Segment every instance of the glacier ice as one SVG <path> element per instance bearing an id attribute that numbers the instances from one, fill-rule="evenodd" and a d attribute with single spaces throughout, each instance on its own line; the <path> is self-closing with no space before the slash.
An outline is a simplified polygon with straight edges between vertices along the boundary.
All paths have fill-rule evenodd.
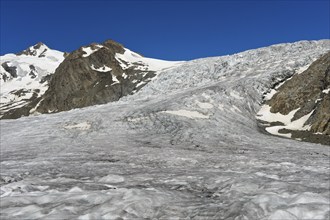
<path id="1" fill-rule="evenodd" d="M 305 41 L 288 44 L 281 44 L 228 56 L 201 59 L 186 62 L 177 67 L 160 72 L 157 78 L 149 83 L 138 92 L 117 102 L 54 114 L 25 117 L 15 120 L 1 120 L 1 209 L 0 213 L 1 219 L 27 218 L 32 219 L 44 218 L 51 219 L 140 219 L 144 218 L 169 219 L 324 219 L 330 218 L 329 146 L 307 143 L 268 135 L 258 129 L 255 117 L 263 101 L 263 96 L 278 82 L 293 75 L 302 67 L 311 63 L 329 49 L 329 40 L 318 41 Z M 209 116 L 208 118 L 188 117 L 163 112 L 176 113 L 183 110 Z"/>

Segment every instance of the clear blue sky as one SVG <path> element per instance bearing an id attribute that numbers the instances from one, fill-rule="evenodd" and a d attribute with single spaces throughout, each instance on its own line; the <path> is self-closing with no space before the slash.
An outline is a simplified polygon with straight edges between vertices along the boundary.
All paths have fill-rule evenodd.
<path id="1" fill-rule="evenodd" d="M 188 60 L 196 58 L 230 54 L 249 49 L 285 42 L 291 42 L 301 40 L 329 39 L 330 4 L 328 0 L 310 0 L 236 1 L 207 0 L 193 1 L 174 0 L 164 1 L 125 1 L 85 0 L 81 1 L 59 0 L 54 1 L 41 0 L 37 1 L 27 0 L 1 0 L 1 55 L 11 52 L 18 52 L 40 41 L 55 49 L 69 52 L 92 42 L 102 42 L 110 38 L 123 44 L 128 48 L 149 57 L 173 60 Z"/>

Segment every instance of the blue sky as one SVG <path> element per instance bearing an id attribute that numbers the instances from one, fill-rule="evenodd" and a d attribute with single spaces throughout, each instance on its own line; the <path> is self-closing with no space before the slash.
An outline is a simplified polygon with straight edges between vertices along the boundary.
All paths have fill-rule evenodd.
<path id="1" fill-rule="evenodd" d="M 40 41 L 55 49 L 69 52 L 92 42 L 102 42 L 108 39 L 112 39 L 123 44 L 128 48 L 149 57 L 171 60 L 187 60 L 204 57 L 224 55 L 278 43 L 306 40 L 329 39 L 330 4 L 328 0 L 295 0 L 223 1 L 219 0 L 189 1 L 178 0 L 162 1 L 136 1 L 72 0 L 35 1 L 27 0 L 1 0 L 1 46 L 1 55 L 11 52 L 18 52 Z"/>

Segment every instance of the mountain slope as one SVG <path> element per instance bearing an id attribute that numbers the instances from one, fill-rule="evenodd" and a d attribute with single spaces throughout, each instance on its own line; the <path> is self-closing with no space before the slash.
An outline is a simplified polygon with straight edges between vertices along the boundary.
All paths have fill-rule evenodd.
<path id="1" fill-rule="evenodd" d="M 273 134 L 281 136 L 297 138 L 305 140 L 315 140 L 327 137 L 323 142 L 330 145 L 330 96 L 329 92 L 330 88 L 330 53 L 328 52 L 309 66 L 309 68 L 301 73 L 295 75 L 291 78 L 283 83 L 275 89 L 272 90 L 272 94 L 268 95 L 268 99 L 258 114 L 258 119 L 269 124 L 265 126 L 267 131 Z"/>
<path id="2" fill-rule="evenodd" d="M 278 84 L 307 67 L 330 49 L 328 40 L 318 41 L 305 41 L 262 48 L 228 56 L 201 59 L 187 62 L 175 68 L 165 70 L 134 95 L 125 97 L 116 102 L 64 112 L 10 120 L 1 120 L 1 218 L 14 218 L 109 219 L 113 218 L 134 219 L 148 218 L 163 219 L 175 218 L 186 219 L 328 219 L 330 215 L 329 160 L 329 146 L 296 141 L 269 135 L 259 130 L 255 117 L 263 103 L 263 97 Z"/>
<path id="3" fill-rule="evenodd" d="M 54 78 L 51 82 L 48 90 L 42 98 L 42 100 L 38 105 L 36 111 L 41 113 L 56 112 L 62 111 L 115 101 L 119 100 L 122 97 L 136 92 L 157 75 L 157 71 L 177 65 L 179 62 L 172 62 L 153 59 L 145 58 L 140 55 L 125 48 L 121 45 L 111 40 L 109 40 L 101 44 L 92 44 L 87 47 L 83 47 L 71 53 L 58 68 L 54 74 Z"/>
<path id="4" fill-rule="evenodd" d="M 136 92 L 156 76 L 160 71 L 180 64 L 182 62 L 173 62 L 154 59 L 150 58 L 146 58 L 124 47 L 120 44 L 111 40 L 109 40 L 101 44 L 94 43 L 90 45 L 82 47 L 77 50 L 70 53 L 57 68 L 47 90 L 44 95 L 30 105 L 10 111 L 3 116 L 4 119 L 15 118 L 32 114 L 49 113 L 63 111 L 99 104 L 104 104 L 108 102 L 119 100 L 122 97 Z M 22 53 L 39 57 L 43 53 L 40 48 L 37 53 L 29 50 Z"/>
<path id="5" fill-rule="evenodd" d="M 35 102 L 43 95 L 47 89 L 49 80 L 57 67 L 64 59 L 64 53 L 48 48 L 44 43 L 38 43 L 17 54 L 8 54 L 0 57 L 1 62 L 0 79 L 1 87 L 0 100 L 1 98 L 0 117 L 6 114 L 10 114 L 19 108 L 23 109 Z M 29 110 L 25 110 L 19 115 L 30 115 Z"/>

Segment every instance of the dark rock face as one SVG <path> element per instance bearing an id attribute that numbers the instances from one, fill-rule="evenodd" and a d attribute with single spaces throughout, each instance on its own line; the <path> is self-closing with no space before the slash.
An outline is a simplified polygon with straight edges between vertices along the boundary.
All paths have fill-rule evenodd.
<path id="1" fill-rule="evenodd" d="M 101 44 L 93 43 L 87 47 L 83 47 L 69 54 L 56 70 L 50 82 L 49 88 L 43 96 L 36 112 L 43 113 L 56 112 L 69 110 L 74 108 L 78 108 L 115 101 L 126 95 L 131 94 L 143 86 L 136 86 L 142 81 L 146 83 L 149 79 L 155 76 L 154 71 L 138 70 L 138 64 L 134 64 L 130 67 L 126 69 L 122 68 L 121 63 L 125 62 L 124 60 L 120 61 L 116 57 L 116 53 L 122 54 L 126 51 L 122 45 L 111 40 L 109 40 Z"/>
<path id="2" fill-rule="evenodd" d="M 36 69 L 34 65 L 29 65 L 30 70 L 31 70 L 29 74 L 30 77 L 32 78 L 36 78 L 37 77 L 36 73 L 37 75 L 36 70 Z"/>
<path id="3" fill-rule="evenodd" d="M 12 66 L 8 66 L 8 62 L 5 62 L 1 64 L 4 69 L 14 78 L 18 77 L 17 76 L 17 67 L 14 66 L 10 67 Z M 5 81 L 8 79 L 4 78 L 4 82 Z M 5 77 L 6 77 L 6 75 L 2 75 Z"/>
<path id="4" fill-rule="evenodd" d="M 265 103 L 271 106 L 271 112 L 274 113 L 280 112 L 282 114 L 286 115 L 293 110 L 300 108 L 295 114 L 292 120 L 296 120 L 308 114 L 313 111 L 311 117 L 306 121 L 305 125 L 311 125 L 310 131 L 314 133 L 320 133 L 330 135 L 330 92 L 326 92 L 330 87 L 330 52 L 327 53 L 313 63 L 307 70 L 300 74 L 294 76 L 280 87 L 278 92 L 268 101 Z"/>

